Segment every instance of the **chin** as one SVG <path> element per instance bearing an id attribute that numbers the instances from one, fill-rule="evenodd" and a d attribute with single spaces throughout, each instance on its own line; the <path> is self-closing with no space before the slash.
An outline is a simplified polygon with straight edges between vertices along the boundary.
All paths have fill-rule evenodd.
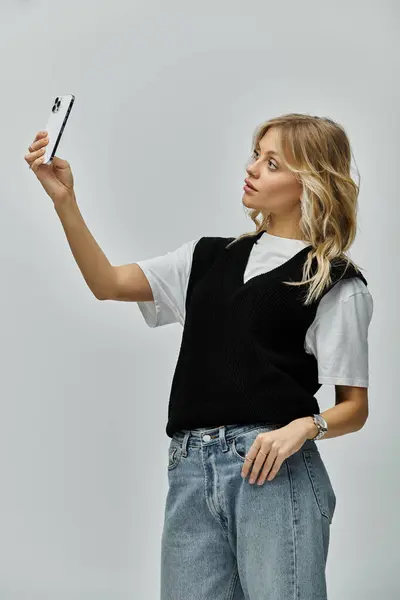
<path id="1" fill-rule="evenodd" d="M 252 199 L 249 194 L 245 193 L 244 194 L 242 198 L 242 202 L 246 207 L 253 208 L 257 208 L 256 203 L 252 202 Z"/>

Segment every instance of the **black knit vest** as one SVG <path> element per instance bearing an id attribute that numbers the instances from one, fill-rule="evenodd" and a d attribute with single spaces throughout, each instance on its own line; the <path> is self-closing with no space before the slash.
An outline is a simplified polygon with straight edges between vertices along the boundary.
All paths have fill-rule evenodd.
<path id="1" fill-rule="evenodd" d="M 202 237 L 195 246 L 186 297 L 186 314 L 180 350 L 171 386 L 166 433 L 170 438 L 178 430 L 233 424 L 271 423 L 286 424 L 294 419 L 321 412 L 314 394 L 319 390 L 317 359 L 304 350 L 305 335 L 314 318 L 321 298 L 341 278 L 358 277 L 367 285 L 364 276 L 341 258 L 331 262 L 331 282 L 317 301 L 308 306 L 302 304 L 308 286 L 287 286 L 283 281 L 301 281 L 303 265 L 312 246 L 306 246 L 284 263 L 269 271 L 255 276 L 244 283 L 244 274 L 253 245 L 261 236 L 263 231 L 253 236 L 242 238 L 227 248 L 233 237 Z M 315 273 L 317 262 L 314 256 L 311 274 Z"/>

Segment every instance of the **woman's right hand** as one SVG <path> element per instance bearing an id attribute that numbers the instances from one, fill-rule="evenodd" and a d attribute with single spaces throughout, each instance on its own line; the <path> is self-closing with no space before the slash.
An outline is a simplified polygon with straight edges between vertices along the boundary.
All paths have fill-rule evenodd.
<path id="1" fill-rule="evenodd" d="M 46 192 L 52 199 L 55 205 L 61 204 L 72 197 L 74 197 L 74 180 L 70 166 L 67 161 L 55 156 L 49 164 L 43 164 L 45 151 L 49 141 L 47 132 L 40 131 L 36 136 L 32 144 L 28 149 L 28 153 L 24 158 L 36 175 Z"/>

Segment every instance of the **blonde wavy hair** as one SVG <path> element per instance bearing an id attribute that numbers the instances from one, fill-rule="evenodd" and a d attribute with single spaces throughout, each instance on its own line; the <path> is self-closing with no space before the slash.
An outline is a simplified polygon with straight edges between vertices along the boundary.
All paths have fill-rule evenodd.
<path id="1" fill-rule="evenodd" d="M 302 184 L 301 209 L 302 214 L 299 224 L 303 239 L 311 245 L 303 270 L 302 280 L 297 282 L 282 282 L 288 285 L 296 286 L 309 285 L 304 304 L 308 305 L 319 298 L 326 286 L 331 285 L 331 262 L 345 260 L 347 269 L 350 263 L 358 271 L 362 270 L 345 253 L 351 246 L 356 236 L 359 187 L 351 177 L 351 149 L 349 140 L 343 127 L 329 118 L 297 113 L 290 113 L 269 120 L 261 124 L 253 134 L 252 147 L 252 159 L 261 139 L 271 127 L 278 127 L 281 133 L 278 148 L 284 164 Z M 243 238 L 256 235 L 260 232 L 268 230 L 270 215 L 258 209 L 251 209 L 249 215 L 256 226 L 256 231 L 242 234 L 233 240 L 228 247 Z M 315 257 L 317 262 L 316 273 L 311 277 L 312 262 Z"/>

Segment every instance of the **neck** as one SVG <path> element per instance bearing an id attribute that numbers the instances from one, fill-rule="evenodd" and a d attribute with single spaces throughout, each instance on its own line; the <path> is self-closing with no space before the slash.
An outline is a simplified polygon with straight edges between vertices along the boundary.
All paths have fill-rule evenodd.
<path id="1" fill-rule="evenodd" d="M 304 241 L 302 234 L 299 230 L 294 231 L 293 229 L 274 227 L 267 227 L 267 233 L 274 236 L 283 238 L 299 240 Z"/>
<path id="2" fill-rule="evenodd" d="M 267 228 L 267 232 L 272 235 L 279 237 L 304 241 L 302 232 L 300 228 L 299 223 L 301 216 L 300 208 L 296 207 L 291 213 L 278 215 L 271 213 L 269 215 L 269 222 Z"/>

